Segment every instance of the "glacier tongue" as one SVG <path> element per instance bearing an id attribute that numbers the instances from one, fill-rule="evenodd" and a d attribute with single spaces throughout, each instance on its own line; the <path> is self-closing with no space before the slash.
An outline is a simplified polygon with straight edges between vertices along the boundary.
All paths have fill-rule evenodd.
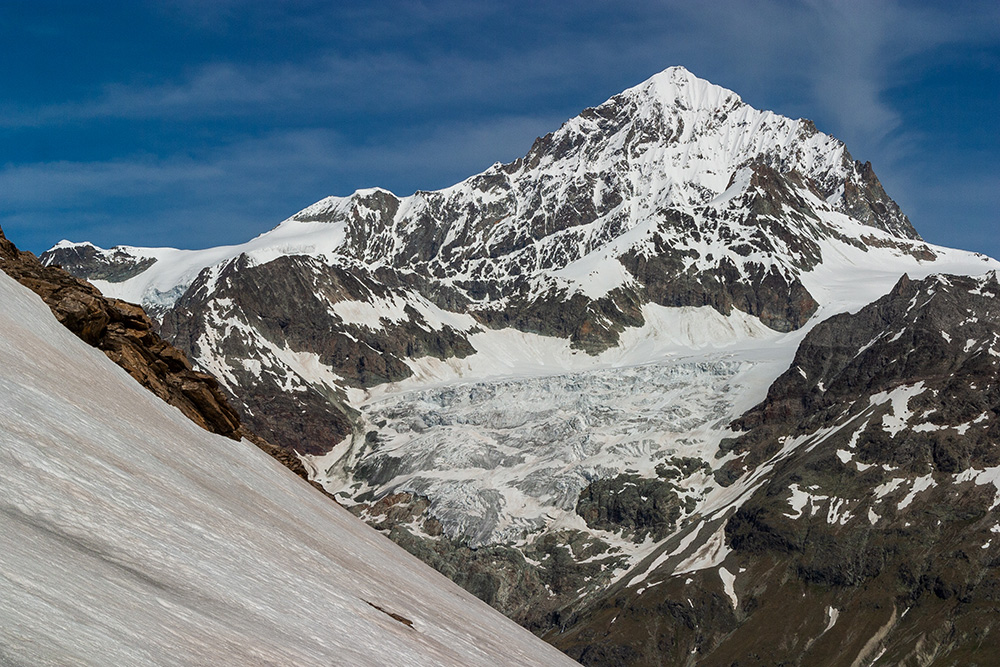
<path id="1" fill-rule="evenodd" d="M 397 395 L 366 404 L 362 411 L 368 422 L 378 425 L 378 443 L 364 464 L 367 479 L 385 480 L 377 492 L 410 491 L 432 498 L 431 511 L 441 521 L 447 534 L 474 545 L 517 542 L 546 524 L 549 517 L 574 510 L 581 491 L 592 481 L 630 468 L 650 476 L 656 463 L 671 455 L 710 457 L 733 411 L 734 397 L 748 390 L 740 378 L 755 364 L 723 358 L 694 361 L 669 361 L 615 369 L 603 369 L 548 376 L 477 381 Z"/>
<path id="2" fill-rule="evenodd" d="M 623 334 L 624 345 L 594 357 L 571 350 L 567 341 L 503 330 L 482 332 L 471 338 L 480 352 L 466 359 L 417 365 L 415 375 L 399 383 L 379 386 L 357 401 L 366 430 L 324 457 L 309 457 L 321 483 L 350 503 L 363 496 L 379 498 L 395 492 L 411 492 L 430 499 L 429 513 L 441 523 L 446 535 L 472 546 L 525 543 L 545 529 L 582 523 L 574 513 L 581 492 L 589 483 L 628 471 L 654 479 L 656 466 L 673 457 L 693 457 L 715 466 L 715 454 L 731 420 L 764 397 L 768 384 L 789 365 L 801 333 L 778 334 L 738 311 L 725 318 L 712 308 L 668 309 L 646 305 L 646 326 Z M 703 473 L 677 482 L 689 508 L 697 507 L 712 479 Z M 620 547 L 637 555 L 641 547 L 624 542 Z"/>

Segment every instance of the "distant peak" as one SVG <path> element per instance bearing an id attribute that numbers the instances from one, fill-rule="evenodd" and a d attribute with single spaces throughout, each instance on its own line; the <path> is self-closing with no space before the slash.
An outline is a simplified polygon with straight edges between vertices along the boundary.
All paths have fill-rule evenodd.
<path id="1" fill-rule="evenodd" d="M 695 75 L 683 66 L 673 66 L 667 68 L 634 87 L 624 91 L 624 94 L 655 99 L 665 106 L 678 106 L 692 109 L 701 108 L 716 108 L 743 102 L 740 96 L 732 91 L 712 83 Z"/>
<path id="2" fill-rule="evenodd" d="M 378 194 L 385 194 L 393 197 L 398 198 L 394 193 L 387 189 L 380 187 L 373 187 L 367 188 L 358 189 L 354 192 L 354 196 L 360 198 L 369 197 Z"/>
<path id="3" fill-rule="evenodd" d="M 64 239 L 61 240 L 53 246 L 52 250 L 59 249 L 70 248 L 91 247 L 99 250 L 103 250 L 89 241 L 79 242 L 75 242 Z"/>
<path id="4" fill-rule="evenodd" d="M 669 67 L 654 75 L 650 78 L 667 77 L 675 81 L 681 82 L 700 81 L 704 81 L 695 75 L 689 70 L 683 66 L 678 65 Z"/>

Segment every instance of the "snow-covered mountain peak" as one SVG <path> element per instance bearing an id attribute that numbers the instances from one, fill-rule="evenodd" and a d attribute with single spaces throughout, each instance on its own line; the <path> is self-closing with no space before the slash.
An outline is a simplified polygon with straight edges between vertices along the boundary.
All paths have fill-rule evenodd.
<path id="1" fill-rule="evenodd" d="M 526 156 L 506 165 L 497 164 L 449 188 L 400 197 L 380 187 L 361 189 L 348 196 L 323 198 L 247 244 L 189 253 L 116 248 L 115 261 L 132 257 L 132 271 L 96 278 L 129 283 L 109 290 L 158 308 L 169 307 L 201 271 L 246 254 L 253 265 L 288 256 L 309 255 L 337 265 L 359 262 L 442 282 L 451 303 L 504 309 L 511 298 L 530 299 L 562 291 L 598 299 L 619 288 L 646 282 L 626 267 L 633 257 L 672 254 L 675 259 L 668 271 L 734 271 L 744 278 L 764 267 L 782 267 L 782 282 L 795 281 L 795 273 L 823 260 L 811 246 L 818 237 L 834 236 L 865 244 L 862 236 L 880 231 L 895 239 L 890 245 L 920 240 L 906 218 L 884 192 L 870 167 L 853 162 L 841 141 L 817 131 L 811 123 L 752 108 L 731 91 L 698 78 L 682 67 L 672 67 L 582 113 L 535 142 Z M 62 244 L 52 252 L 64 266 L 106 260 L 104 250 Z M 168 254 L 184 264 L 183 271 L 163 266 Z"/>
<path id="2" fill-rule="evenodd" d="M 655 99 L 665 108 L 704 109 L 711 110 L 733 108 L 743 102 L 740 96 L 734 92 L 698 77 L 682 66 L 673 66 L 651 77 L 642 83 L 623 92 L 621 96 L 637 99 Z"/>
<path id="3" fill-rule="evenodd" d="M 826 197 L 836 191 L 836 186 L 850 176 L 851 160 L 841 141 L 817 131 L 811 121 L 790 119 L 768 111 L 760 111 L 743 102 L 736 93 L 697 77 L 680 67 L 666 70 L 567 121 L 559 130 L 537 141 L 523 163 L 530 169 L 560 166 L 559 171 L 577 178 L 586 173 L 602 173 L 609 167 L 626 168 L 634 182 L 661 205 L 700 205 L 723 192 L 736 170 L 750 163 L 764 163 L 783 172 L 794 170 L 814 182 Z"/>
<path id="4" fill-rule="evenodd" d="M 592 355 L 616 347 L 647 324 L 649 305 L 674 309 L 709 307 L 725 318 L 738 313 L 783 333 L 804 326 L 815 314 L 863 305 L 841 297 L 840 281 L 869 267 L 892 267 L 890 278 L 872 283 L 880 296 L 904 271 L 931 272 L 920 264 L 949 261 L 948 251 L 925 245 L 867 165 L 853 161 L 841 141 L 816 130 L 812 123 L 754 109 L 735 94 L 674 66 L 582 113 L 535 142 L 524 158 L 491 167 L 448 188 L 400 197 L 383 188 L 362 189 L 346 197 L 326 197 L 245 244 L 195 251 L 60 245 L 44 257 L 96 282 L 105 293 L 149 306 L 168 328 L 183 328 L 196 358 L 231 387 L 259 382 L 258 352 L 265 347 L 277 378 L 293 367 L 305 386 L 323 377 L 321 394 L 371 386 L 411 376 L 414 359 L 429 355 L 444 359 L 472 354 L 480 326 L 556 338 Z M 192 311 L 207 318 L 193 330 L 178 318 Z M 314 362 L 333 371 L 313 374 Z M 225 358 L 239 359 L 236 371 Z"/>
<path id="5" fill-rule="evenodd" d="M 78 242 L 74 242 L 66 239 L 62 239 L 54 245 L 52 249 L 76 248 L 79 247 L 97 247 L 88 241 Z"/>
<path id="6" fill-rule="evenodd" d="M 797 345 L 818 322 L 838 313 L 853 312 L 890 291 L 904 273 L 916 280 L 933 273 L 978 275 L 1000 266 L 994 259 L 925 244 L 881 186 L 870 164 L 855 162 L 842 142 L 817 130 L 811 122 L 755 109 L 730 92 L 674 67 L 579 114 L 536 141 L 524 157 L 489 168 L 445 189 L 399 197 L 379 187 L 321 200 L 246 244 L 191 253 L 137 250 L 119 260 L 58 247 L 47 258 L 83 275 L 102 277 L 105 293 L 154 305 L 162 330 L 243 402 L 246 424 L 310 459 L 317 478 L 387 532 L 397 523 L 410 525 L 417 547 L 442 535 L 463 544 L 521 549 L 530 564 L 543 563 L 549 538 L 578 540 L 572 550 L 592 583 L 648 553 L 644 536 L 666 535 L 673 523 L 727 507 L 740 489 L 718 488 L 709 472 L 734 459 L 720 449 L 732 420 L 766 397 L 769 384 L 789 367 Z M 602 520 L 601 498 L 623 498 L 635 491 L 637 502 L 656 497 L 676 510 L 668 522 L 622 532 Z M 592 560 L 580 541 L 608 545 L 608 561 Z M 718 516 L 701 537 L 724 546 Z M 557 598 L 538 588 L 543 608 Z"/>

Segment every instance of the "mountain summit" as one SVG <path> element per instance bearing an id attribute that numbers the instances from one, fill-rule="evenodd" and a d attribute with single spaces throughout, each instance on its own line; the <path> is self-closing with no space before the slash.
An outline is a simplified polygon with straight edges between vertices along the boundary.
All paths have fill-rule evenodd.
<path id="1" fill-rule="evenodd" d="M 647 287 L 639 276 L 641 259 L 664 254 L 657 241 L 671 244 L 672 280 L 735 269 L 752 283 L 773 268 L 788 283 L 819 260 L 816 244 L 827 238 L 861 239 L 869 227 L 872 243 L 920 239 L 906 218 L 884 192 L 869 165 L 855 162 L 841 142 L 816 130 L 811 121 L 793 120 L 748 106 L 737 95 L 674 66 L 566 122 L 560 129 L 537 140 L 526 156 L 506 165 L 499 164 L 450 188 L 401 198 L 380 188 L 360 190 L 347 197 L 329 197 L 309 207 L 247 245 L 194 253 L 157 270 L 147 270 L 117 289 L 152 305 L 169 306 L 203 269 L 246 252 L 251 261 L 265 262 L 279 255 L 335 255 L 433 280 L 464 308 L 489 313 L 506 310 L 497 298 L 553 296 L 555 292 L 582 293 L 596 301 L 618 288 Z M 163 252 L 119 247 L 116 260 L 107 260 L 107 254 L 63 242 L 49 255 L 98 279 L 105 276 L 81 260 L 88 256 L 119 265 L 130 255 L 136 268 L 161 258 Z M 731 304 L 732 284 L 695 295 L 674 296 L 674 301 L 705 301 L 726 313 L 734 306 L 786 330 L 802 323 L 740 299 Z M 782 205 L 798 212 L 799 221 L 782 214 Z M 824 216 L 831 212 L 844 214 L 850 221 Z M 326 228 L 298 223 L 325 222 Z M 133 276 L 118 272 L 116 282 Z M 582 342 L 588 334 L 572 331 Z"/>

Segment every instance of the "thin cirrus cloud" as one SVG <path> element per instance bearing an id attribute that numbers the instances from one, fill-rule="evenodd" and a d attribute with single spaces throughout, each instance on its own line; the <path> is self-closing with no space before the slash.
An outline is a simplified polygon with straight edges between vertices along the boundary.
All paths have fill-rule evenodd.
<path id="1" fill-rule="evenodd" d="M 700 60 L 706 58 L 713 68 L 748 81 L 748 87 L 787 107 L 784 113 L 821 114 L 833 127 L 825 128 L 850 144 L 878 145 L 900 129 L 900 114 L 887 99 L 888 89 L 901 83 L 901 78 L 918 76 L 921 72 L 903 67 L 907 61 L 922 54 L 930 54 L 943 45 L 986 43 L 1000 36 L 1000 7 L 980 4 L 963 10 L 962 2 L 947 6 L 872 2 L 861 0 L 789 2 L 778 0 L 750 4 L 734 2 L 708 2 L 685 12 L 695 29 L 684 50 Z M 708 34 L 726 47 L 698 55 L 690 42 L 700 42 Z"/>
<path id="2" fill-rule="evenodd" d="M 80 230 L 104 242 L 147 243 L 152 237 L 186 247 L 244 240 L 319 197 L 380 184 L 401 194 L 446 186 L 490 165 L 525 153 L 534 137 L 555 129 L 561 121 L 668 66 L 682 63 L 696 74 L 737 91 L 752 105 L 815 120 L 821 129 L 844 139 L 857 158 L 871 160 L 890 191 L 916 219 L 930 206 L 920 180 L 930 173 L 924 131 L 910 126 L 891 94 L 896 87 L 921 80 L 921 63 L 945 47 L 996 42 L 1000 15 L 995 5 L 975 2 L 951 4 L 806 0 L 712 0 L 702 3 L 644 0 L 615 8 L 599 0 L 582 0 L 569 11 L 564 3 L 509 3 L 491 2 L 395 3 L 344 7 L 338 4 L 217 3 L 210 15 L 196 11 L 202 3 L 176 2 L 156 6 L 167 26 L 180 24 L 225 43 L 234 33 L 292 35 L 289 42 L 306 46 L 248 58 L 222 48 L 165 71 L 151 69 L 138 78 L 119 73 L 54 103 L 32 104 L 10 97 L 0 102 L 0 127 L 16 136 L 73 130 L 84 136 L 95 126 L 114 139 L 90 159 L 82 147 L 70 158 L 12 160 L 0 170 L 0 205 L 8 206 L 8 223 L 28 229 L 39 249 L 54 241 L 66 211 L 108 224 Z M 995 187 L 957 172 L 943 175 L 942 182 L 963 180 L 966 201 L 996 201 Z M 114 211 L 153 209 L 158 224 L 132 227 Z M 170 238 L 171 224 L 195 235 Z"/>
<path id="3" fill-rule="evenodd" d="M 54 199 L 75 205 L 115 197 L 147 196 L 160 192 L 164 186 L 183 188 L 209 198 L 216 187 L 229 183 L 228 196 L 247 189 L 259 193 L 280 191 L 289 187 L 284 173 L 296 178 L 311 171 L 317 175 L 309 180 L 316 182 L 332 174 L 349 173 L 376 174 L 398 170 L 414 171 L 427 165 L 449 161 L 470 162 L 481 159 L 487 146 L 511 144 L 524 137 L 543 120 L 531 117 L 509 117 L 495 120 L 491 125 L 459 124 L 433 130 L 418 137 L 402 137 L 400 148 L 358 145 L 327 129 L 292 130 L 246 140 L 216 149 L 205 157 L 173 156 L 163 159 L 151 157 L 93 162 L 59 162 L 8 166 L 0 172 L 0 207 L 13 208 L 46 206 Z M 517 152 L 525 152 L 530 145 L 521 145 Z M 480 171 L 492 163 L 479 164 Z"/>
<path id="4" fill-rule="evenodd" d="M 974 41 L 989 35 L 991 22 L 949 11 L 903 9 L 893 3 L 790 1 L 772 0 L 758 3 L 710 2 L 698 5 L 667 3 L 647 25 L 638 11 L 618 25 L 620 35 L 639 38 L 621 43 L 611 35 L 570 30 L 549 42 L 493 54 L 489 57 L 444 52 L 426 56 L 414 52 L 373 49 L 353 56 L 321 51 L 300 62 L 276 62 L 248 65 L 223 61 L 203 63 L 178 80 L 145 85 L 107 82 L 93 98 L 0 113 L 0 123 L 32 125 L 99 118 L 171 118 L 238 117 L 278 108 L 291 119 L 323 112 L 397 112 L 475 106 L 488 113 L 488 105 L 543 99 L 563 91 L 604 85 L 607 96 L 671 64 L 686 64 L 698 74 L 700 65 L 736 80 L 743 78 L 789 107 L 824 111 L 838 125 L 830 131 L 879 141 L 899 127 L 898 115 L 881 98 L 897 62 L 952 40 Z M 638 77 L 623 81 L 613 73 L 634 71 Z M 675 33 L 667 27 L 672 16 L 680 21 Z M 726 48 L 706 49 L 704 44 L 721 42 Z"/>
<path id="5" fill-rule="evenodd" d="M 402 135 L 390 146 L 360 144 L 326 128 L 280 131 L 214 148 L 203 155 L 143 156 L 97 162 L 58 162 L 9 166 L 0 171 L 0 209 L 9 212 L 0 222 L 5 229 L 18 228 L 25 246 L 41 250 L 64 237 L 108 246 L 128 242 L 129 233 L 142 232 L 144 244 L 195 247 L 238 242 L 273 227 L 278 221 L 324 196 L 349 194 L 356 187 L 383 186 L 407 195 L 427 182 L 448 185 L 455 164 L 467 165 L 470 176 L 492 164 L 482 158 L 497 147 L 517 146 L 501 157 L 507 161 L 528 150 L 532 130 L 555 120 L 514 116 L 493 119 L 490 124 L 457 123 L 444 128 L 423 128 Z M 60 235 L 52 239 L 44 229 L 33 236 L 29 219 L 45 215 L 60 216 Z M 331 189 L 331 182 L 356 184 L 350 189 Z M 178 236 L 179 229 L 192 236 Z"/>
<path id="6" fill-rule="evenodd" d="M 76 123 L 98 119 L 162 119 L 194 121 L 220 117 L 234 119 L 250 117 L 268 110 L 278 110 L 286 119 L 327 118 L 336 113 L 377 113 L 388 116 L 415 111 L 446 110 L 449 106 L 488 105 L 500 95 L 527 100 L 534 92 L 526 79 L 543 78 L 538 68 L 522 77 L 523 63 L 504 61 L 482 63 L 444 56 L 429 66 L 406 56 L 376 55 L 354 59 L 326 55 L 304 64 L 278 63 L 252 67 L 229 63 L 206 63 L 182 81 L 161 83 L 147 87 L 116 83 L 106 84 L 93 99 L 77 100 L 34 108 L 8 108 L 0 113 L 0 124 L 10 128 Z"/>

